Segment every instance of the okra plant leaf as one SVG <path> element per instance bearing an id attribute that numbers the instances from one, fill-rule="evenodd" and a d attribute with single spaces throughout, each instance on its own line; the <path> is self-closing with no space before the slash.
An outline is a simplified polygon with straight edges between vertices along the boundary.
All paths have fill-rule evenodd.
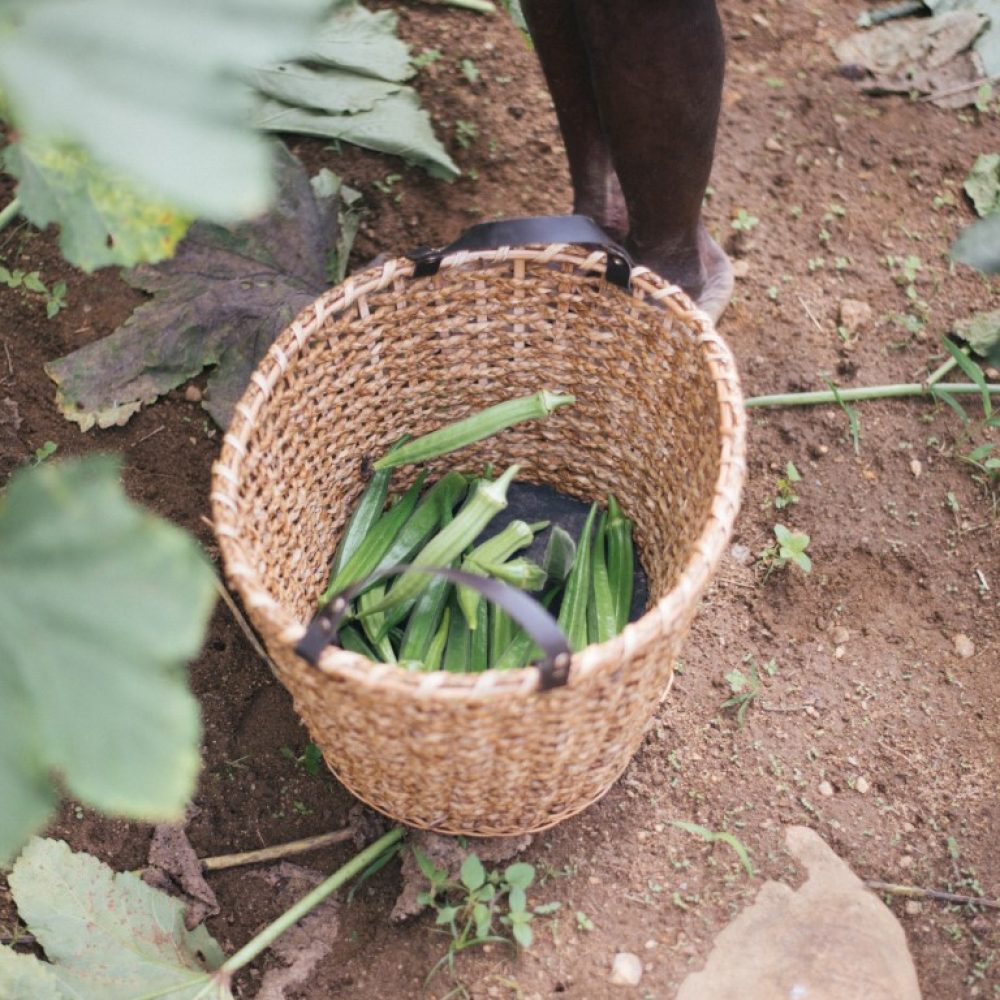
<path id="1" fill-rule="evenodd" d="M 253 369 L 281 330 L 327 287 L 328 254 L 338 245 L 337 192 L 318 195 L 299 161 L 283 148 L 278 158 L 279 195 L 273 210 L 259 218 L 229 227 L 196 221 L 170 261 L 138 267 L 125 275 L 131 285 L 153 294 L 117 331 L 45 366 L 48 374 L 58 384 L 57 401 L 65 416 L 85 429 L 123 424 L 140 408 L 201 372 L 207 366 L 214 366 L 204 405 L 217 424 L 225 427 Z"/>
<path id="2" fill-rule="evenodd" d="M 232 1000 L 224 975 L 212 975 L 225 960 L 220 948 L 204 928 L 185 930 L 183 903 L 145 884 L 139 877 L 129 872 L 117 874 L 89 854 L 72 852 L 63 841 L 34 838 L 15 864 L 8 881 L 20 915 L 45 951 L 50 965 L 25 955 L 12 962 L 9 950 L 0 951 L 0 997 L 17 1000 L 20 981 L 33 991 L 19 994 L 26 1000 L 129 1000 L 139 997 L 168 996 L 173 1000 Z"/>
<path id="3" fill-rule="evenodd" d="M 965 320 L 955 321 L 955 334 L 966 342 L 976 354 L 986 358 L 994 365 L 1000 365 L 1000 309 L 992 311 L 977 313 Z M 997 246 L 998 264 L 1000 264 L 1000 226 L 997 230 Z"/>
<path id="4" fill-rule="evenodd" d="M 191 220 L 167 204 L 142 194 L 125 177 L 112 173 L 99 165 L 81 148 L 26 138 L 4 150 L 4 166 L 19 181 L 18 194 L 24 216 L 40 229 L 53 222 L 60 227 L 60 249 L 66 260 L 86 271 L 112 264 L 130 266 L 143 261 L 158 261 L 171 256 L 178 241 L 186 232 Z"/>
<path id="5" fill-rule="evenodd" d="M 486 872 L 479 858 L 473 854 L 469 854 L 463 861 L 460 872 L 460 877 L 463 884 L 468 890 L 473 891 L 479 889 L 486 880 Z"/>
<path id="6" fill-rule="evenodd" d="M 966 227 L 961 231 L 950 251 L 950 256 L 955 260 L 990 274 L 1000 273 L 1000 210 L 993 215 Z"/>
<path id="7" fill-rule="evenodd" d="M 16 133 L 27 138 L 44 137 L 82 147 L 111 172 L 123 174 L 185 212 L 225 223 L 251 216 L 265 209 L 272 195 L 271 144 L 250 128 L 247 118 L 253 96 L 239 76 L 249 67 L 288 57 L 304 48 L 329 0 L 240 0 L 173 0 L 33 0 L 4 4 L 0 37 L 0 86 Z"/>
<path id="8" fill-rule="evenodd" d="M 214 576 L 199 548 L 187 534 L 129 502 L 118 481 L 118 461 L 109 455 L 82 460 L 45 463 L 14 474 L 0 503 L 0 865 L 47 819 L 55 804 L 54 774 L 77 799 L 104 811 L 154 821 L 179 819 L 194 789 L 199 763 L 199 712 L 184 680 L 183 665 L 199 651 L 214 596 Z"/>

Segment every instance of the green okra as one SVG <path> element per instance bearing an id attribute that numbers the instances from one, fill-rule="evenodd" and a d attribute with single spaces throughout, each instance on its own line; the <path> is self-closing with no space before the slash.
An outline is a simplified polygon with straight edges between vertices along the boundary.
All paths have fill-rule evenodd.
<path id="1" fill-rule="evenodd" d="M 486 566 L 502 563 L 517 551 L 530 545 L 536 533 L 547 527 L 549 522 L 537 522 L 529 524 L 518 518 L 510 522 L 502 530 L 474 548 L 463 559 L 461 568 L 468 572 L 484 576 L 491 575 Z M 477 609 L 482 600 L 481 595 L 471 587 L 459 585 L 457 589 L 459 605 L 471 630 L 476 630 Z"/>
<path id="2" fill-rule="evenodd" d="M 486 670 L 490 664 L 488 659 L 489 651 L 488 603 L 482 600 L 477 610 L 476 628 L 471 632 L 470 653 L 468 670 L 472 672 L 481 672 Z"/>
<path id="3" fill-rule="evenodd" d="M 591 643 L 602 643 L 614 637 L 620 631 L 617 627 L 617 609 L 610 585 L 606 558 L 606 539 L 607 513 L 602 511 L 595 533 L 591 558 L 591 596 L 588 609 L 592 609 L 593 628 L 588 619 L 588 638 Z"/>
<path id="4" fill-rule="evenodd" d="M 482 481 L 451 522 L 441 529 L 420 551 L 412 560 L 412 566 L 447 566 L 457 559 L 499 511 L 506 507 L 507 489 L 519 470 L 519 465 L 512 465 L 494 482 Z M 383 599 L 369 609 L 369 613 L 384 611 L 395 605 L 415 598 L 425 590 L 432 578 L 425 572 L 412 569 L 403 573 L 391 586 Z"/>
<path id="5" fill-rule="evenodd" d="M 568 578 L 558 618 L 558 623 L 566 636 L 572 650 L 576 652 L 587 646 L 587 607 L 590 595 L 591 553 L 591 536 L 598 506 L 594 502 L 591 506 L 577 543 L 576 556 Z"/>
<path id="6" fill-rule="evenodd" d="M 628 622 L 631 608 L 634 582 L 634 549 L 632 537 L 633 526 L 631 521 L 625 517 L 614 496 L 610 494 L 608 498 L 607 537 L 607 567 L 609 583 L 615 607 L 616 634 L 622 631 Z"/>
<path id="7" fill-rule="evenodd" d="M 379 517 L 354 551 L 330 582 L 320 599 L 320 603 L 325 603 L 346 587 L 370 575 L 379 565 L 386 553 L 392 546 L 414 511 L 427 473 L 423 471 L 406 493 Z"/>
<path id="8" fill-rule="evenodd" d="M 388 635 L 388 628 L 384 627 L 384 613 L 368 613 L 368 609 L 384 597 L 386 586 L 385 582 L 380 582 L 362 594 L 357 598 L 357 614 L 366 637 L 376 654 L 374 658 L 385 662 L 396 663 L 397 659 L 393 645 Z"/>
<path id="9" fill-rule="evenodd" d="M 508 400 L 487 408 L 414 439 L 375 462 L 374 467 L 377 471 L 392 468 L 400 465 L 428 461 L 490 436 L 517 423 L 527 420 L 543 418 L 558 408 L 575 402 L 575 397 L 542 390 L 531 395 Z"/>
<path id="10" fill-rule="evenodd" d="M 547 580 L 551 583 L 563 583 L 568 576 L 574 561 L 576 550 L 576 544 L 571 535 L 560 525 L 554 525 L 551 530 L 543 557 L 542 566 L 547 575 Z"/>
<path id="11" fill-rule="evenodd" d="M 387 498 L 390 477 L 383 471 L 377 471 L 373 475 L 348 521 L 333 558 L 329 579 L 333 580 L 381 515 Z M 411 435 L 403 435 L 390 449 L 389 454 L 409 440 Z"/>
<path id="12" fill-rule="evenodd" d="M 513 620 L 508 614 L 496 605 L 491 605 L 489 609 L 489 662 L 492 668 L 513 637 L 515 628 Z"/>
<path id="13" fill-rule="evenodd" d="M 342 625 L 338 631 L 339 645 L 345 650 L 356 653 L 376 662 L 380 659 L 359 631 L 351 625 Z"/>
<path id="14" fill-rule="evenodd" d="M 536 563 L 526 558 L 515 558 L 502 563 L 493 563 L 487 562 L 476 564 L 477 570 L 488 576 L 493 577 L 524 590 L 534 591 L 543 589 L 547 578 L 544 570 Z"/>
<path id="15" fill-rule="evenodd" d="M 453 509 L 465 494 L 468 484 L 467 477 L 456 471 L 450 471 L 428 489 L 376 567 L 376 571 L 407 562 L 427 541 L 434 531 L 446 521 L 445 513 L 450 518 Z"/>
<path id="16" fill-rule="evenodd" d="M 423 659 L 423 671 L 432 672 L 441 669 L 441 663 L 449 632 L 450 609 L 445 606 L 437 629 L 434 634 Z"/>
<path id="17" fill-rule="evenodd" d="M 519 626 L 515 626 L 512 638 L 498 658 L 492 662 L 492 669 L 518 669 L 525 666 L 540 655 L 540 650 L 528 633 Z M 547 609 L 551 607 L 555 599 L 562 589 L 562 585 L 557 585 L 550 588 L 542 598 L 540 603 Z"/>
<path id="18" fill-rule="evenodd" d="M 468 627 L 463 614 L 457 603 L 454 593 L 449 604 L 450 614 L 449 632 L 441 669 L 451 672 L 464 672 L 467 668 L 470 658 L 471 633 Z"/>
<path id="19" fill-rule="evenodd" d="M 399 659 L 425 661 L 429 650 L 439 628 L 453 585 L 445 577 L 421 574 L 428 584 L 417 599 L 408 617 L 399 652 Z"/>

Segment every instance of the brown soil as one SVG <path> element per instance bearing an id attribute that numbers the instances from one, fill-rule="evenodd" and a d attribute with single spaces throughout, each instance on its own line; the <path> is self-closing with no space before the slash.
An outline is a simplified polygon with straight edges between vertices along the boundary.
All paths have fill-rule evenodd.
<path id="1" fill-rule="evenodd" d="M 563 903 L 556 917 L 538 921 L 534 948 L 520 956 L 491 945 L 461 957 L 455 975 L 470 997 L 672 997 L 687 972 L 700 967 L 718 930 L 753 897 L 762 877 L 801 878 L 781 844 L 784 823 L 812 825 L 862 877 L 1000 897 L 997 790 L 1000 644 L 996 628 L 1000 574 L 996 497 L 959 458 L 972 446 L 951 411 L 922 402 L 863 403 L 857 454 L 839 407 L 752 411 L 748 484 L 734 542 L 755 555 L 768 545 L 775 521 L 809 533 L 814 572 L 776 571 L 767 579 L 735 549 L 706 600 L 686 648 L 682 671 L 630 769 L 601 803 L 534 841 L 524 854 L 545 877 L 530 899 Z M 809 5 L 729 0 L 722 9 L 730 46 L 725 108 L 707 220 L 744 269 L 734 303 L 719 326 L 738 356 L 747 395 L 821 387 L 826 375 L 850 386 L 918 380 L 944 357 L 939 340 L 955 320 L 996 305 L 997 282 L 948 265 L 945 254 L 956 231 L 972 217 L 959 188 L 976 155 L 998 149 L 997 116 L 942 110 L 902 98 L 867 98 L 838 73 L 828 43 L 852 30 L 857 5 L 821 0 Z M 448 186 L 373 153 L 299 145 L 311 165 L 326 163 L 363 190 L 368 208 L 355 259 L 448 241 L 474 220 L 569 210 L 569 190 L 555 119 L 532 53 L 508 20 L 419 3 L 401 10 L 401 31 L 416 49 L 442 52 L 419 76 L 419 89 L 466 177 Z M 127 427 L 84 435 L 58 415 L 42 363 L 112 331 L 140 300 L 111 270 L 87 277 L 62 264 L 52 236 L 21 227 L 3 234 L 2 261 L 69 281 L 68 308 L 48 322 L 37 296 L 4 290 L 0 379 L 23 419 L 7 467 L 51 439 L 63 456 L 100 449 L 122 451 L 130 494 L 193 532 L 215 553 L 206 522 L 209 469 L 220 435 L 182 391 L 138 414 Z M 204 768 L 189 836 L 201 856 L 255 848 L 339 828 L 348 822 L 352 799 L 329 775 L 311 776 L 282 751 L 302 752 L 307 740 L 287 698 L 221 604 L 190 678 L 204 709 Z M 294 998 L 413 998 L 446 943 L 426 916 L 397 927 L 388 921 L 401 878 L 394 862 L 341 908 L 339 939 Z M 894 897 L 888 902 L 905 927 L 926 999 L 943 1000 L 1000 994 L 998 914 Z M 66 805 L 52 832 L 122 870 L 144 865 L 151 830 Z M 223 909 L 209 927 L 230 952 L 278 913 L 274 892 L 259 876 L 239 870 L 210 877 Z M 740 725 L 720 704 L 730 695 L 723 676 L 749 659 L 777 664 Z M 885 258 L 920 257 L 914 291 L 927 304 L 924 328 L 912 334 L 897 320 L 911 304 Z M 690 820 L 740 837 L 760 872 L 750 881 L 727 846 L 707 844 L 670 823 Z M 612 956 L 621 949 L 638 953 L 646 967 L 636 990 L 608 985 Z M 846 298 L 868 303 L 874 317 L 848 344 L 838 335 L 839 305 Z M 802 472 L 798 504 L 776 511 L 777 481 L 790 461 Z M 304 859 L 329 872 L 353 852 L 344 844 Z M 761 221 L 736 241 L 729 220 L 742 208 Z M 251 997 L 267 957 L 237 982 L 238 996 Z M 457 985 L 445 972 L 426 994 L 440 999 Z M 954 636 L 969 636 L 975 655 L 957 656 Z M 481 75 L 470 84 L 457 64 L 471 58 Z"/>

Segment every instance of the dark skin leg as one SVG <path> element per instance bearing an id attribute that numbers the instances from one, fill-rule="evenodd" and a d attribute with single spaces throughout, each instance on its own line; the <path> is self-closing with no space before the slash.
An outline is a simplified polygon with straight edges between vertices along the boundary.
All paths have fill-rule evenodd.
<path id="1" fill-rule="evenodd" d="M 724 42 L 714 0 L 521 0 L 554 101 L 567 152 L 574 189 L 574 210 L 591 216 L 618 239 L 627 226 L 626 245 L 637 261 L 678 283 L 713 317 L 718 317 L 732 293 L 732 270 L 724 253 L 709 236 L 701 220 L 701 205 L 712 164 L 724 69 Z"/>

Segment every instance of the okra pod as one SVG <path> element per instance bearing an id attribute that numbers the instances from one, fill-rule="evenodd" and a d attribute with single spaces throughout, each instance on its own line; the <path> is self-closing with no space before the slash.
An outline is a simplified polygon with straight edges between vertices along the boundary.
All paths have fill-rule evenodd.
<path id="1" fill-rule="evenodd" d="M 588 625 L 588 636 L 590 642 L 602 643 L 614 637 L 620 631 L 617 627 L 617 611 L 610 585 L 606 557 L 606 536 L 607 514 L 602 512 L 597 525 L 592 549 L 591 568 L 591 586 L 592 590 L 590 606 L 593 610 L 593 629 Z"/>
<path id="2" fill-rule="evenodd" d="M 467 668 L 470 658 L 470 646 L 471 634 L 464 617 L 453 594 L 452 599 L 449 604 L 450 613 L 449 632 L 441 669 L 451 672 L 464 672 Z"/>
<path id="3" fill-rule="evenodd" d="M 482 600 L 477 610 L 476 628 L 471 632 L 470 654 L 468 670 L 472 672 L 482 672 L 488 668 L 489 640 L 488 613 L 488 602 Z"/>
<path id="4" fill-rule="evenodd" d="M 440 622 L 428 647 L 423 660 L 423 670 L 430 672 L 439 671 L 449 632 L 450 609 L 445 605 Z"/>
<path id="5" fill-rule="evenodd" d="M 634 551 L 632 537 L 632 522 L 625 517 L 613 495 L 608 496 L 607 541 L 607 567 L 609 584 L 615 607 L 616 634 L 622 631 L 628 622 L 631 608 L 634 580 Z"/>
<path id="6" fill-rule="evenodd" d="M 380 613 L 366 613 L 368 609 L 384 597 L 386 585 L 383 581 L 360 595 L 357 600 L 357 617 L 359 618 L 366 637 L 376 653 L 376 659 L 391 663 L 396 662 L 397 658 L 384 621 L 384 615 Z"/>
<path id="7" fill-rule="evenodd" d="M 517 423 L 527 420 L 543 418 L 558 408 L 575 402 L 575 397 L 542 390 L 531 395 L 508 400 L 487 408 L 414 439 L 403 446 L 389 453 L 374 463 L 375 470 L 389 469 L 404 464 L 428 461 L 490 436 Z"/>
<path id="8" fill-rule="evenodd" d="M 516 627 L 512 638 L 498 658 L 492 662 L 492 669 L 518 669 L 526 665 L 539 655 L 540 651 L 528 633 L 520 627 Z M 560 584 L 550 588 L 543 597 L 541 602 L 544 607 L 549 608 L 562 588 Z"/>
<path id="9" fill-rule="evenodd" d="M 379 657 L 372 649 L 358 630 L 350 625 L 342 625 L 338 631 L 339 645 L 345 650 L 359 654 L 378 663 Z"/>
<path id="10" fill-rule="evenodd" d="M 401 532 L 414 511 L 427 474 L 423 471 L 406 493 L 387 511 L 379 517 L 354 551 L 331 581 L 320 599 L 320 603 L 325 603 L 346 587 L 372 573 L 380 563 Z"/>
<path id="11" fill-rule="evenodd" d="M 377 471 L 373 475 L 348 521 L 332 562 L 329 580 L 333 580 L 366 536 L 383 511 L 387 496 L 390 478 L 382 471 Z M 404 435 L 389 450 L 390 455 L 410 439 L 410 435 Z"/>
<path id="12" fill-rule="evenodd" d="M 514 623 L 510 616 L 496 605 L 491 605 L 489 611 L 489 627 L 490 631 L 489 652 L 489 664 L 493 667 L 514 635 Z"/>
<path id="13" fill-rule="evenodd" d="M 549 522 L 537 522 L 529 524 L 519 519 L 515 519 L 499 532 L 474 548 L 464 557 L 461 569 L 480 575 L 490 575 L 489 570 L 484 568 L 487 564 L 493 565 L 505 562 L 517 551 L 530 545 L 536 533 L 547 527 Z M 477 609 L 482 600 L 481 595 L 470 587 L 459 585 L 457 589 L 459 605 L 471 630 L 475 630 Z"/>
<path id="14" fill-rule="evenodd" d="M 455 506 L 465 494 L 468 482 L 467 477 L 456 471 L 450 471 L 431 486 L 420 500 L 413 512 L 375 568 L 376 571 L 408 561 L 427 541 L 431 535 L 445 520 L 444 511 L 449 517 Z"/>
<path id="15" fill-rule="evenodd" d="M 546 572 L 548 581 L 553 584 L 562 583 L 566 580 L 574 561 L 576 550 L 576 543 L 566 530 L 559 525 L 554 525 L 551 530 L 543 557 L 542 567 Z"/>
<path id="16" fill-rule="evenodd" d="M 512 465 L 494 482 L 481 481 L 457 515 L 428 542 L 412 560 L 412 566 L 447 566 L 457 559 L 499 511 L 506 507 L 507 489 L 519 470 L 519 465 Z M 414 598 L 426 589 L 432 577 L 421 570 L 408 570 L 398 577 L 382 600 L 370 608 L 369 612 L 385 611 L 392 606 Z"/>
<path id="17" fill-rule="evenodd" d="M 502 563 L 478 563 L 473 565 L 477 567 L 473 572 L 481 572 L 485 575 L 496 578 L 524 590 L 534 591 L 543 589 L 547 578 L 544 570 L 536 563 L 526 558 L 515 558 Z"/>
<path id="18" fill-rule="evenodd" d="M 558 623 L 566 636 L 571 648 L 575 652 L 587 646 L 587 606 L 590 596 L 591 550 L 591 536 L 598 506 L 594 502 L 591 506 L 577 543 L 576 556 L 566 584 L 566 588 L 558 618 Z"/>
<path id="19" fill-rule="evenodd" d="M 428 651 L 438 631 L 452 588 L 451 582 L 444 577 L 421 574 L 429 583 L 417 599 L 409 615 L 399 653 L 399 660 L 426 660 Z"/>

